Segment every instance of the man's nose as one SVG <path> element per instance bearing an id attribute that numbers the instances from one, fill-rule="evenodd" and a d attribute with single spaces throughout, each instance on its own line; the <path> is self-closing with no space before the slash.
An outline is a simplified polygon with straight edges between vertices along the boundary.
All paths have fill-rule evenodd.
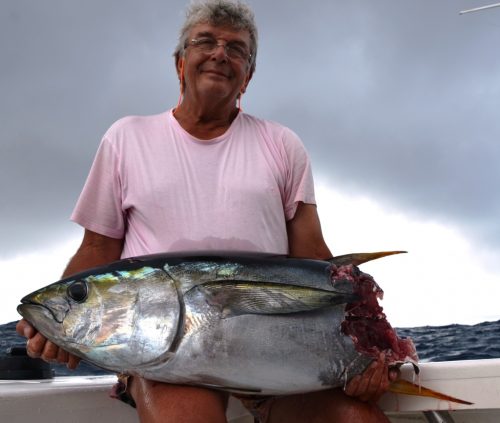
<path id="1" fill-rule="evenodd" d="M 219 60 L 227 60 L 228 58 L 227 52 L 226 49 L 226 45 L 221 43 L 218 43 L 212 53 L 212 57 L 213 57 Z"/>

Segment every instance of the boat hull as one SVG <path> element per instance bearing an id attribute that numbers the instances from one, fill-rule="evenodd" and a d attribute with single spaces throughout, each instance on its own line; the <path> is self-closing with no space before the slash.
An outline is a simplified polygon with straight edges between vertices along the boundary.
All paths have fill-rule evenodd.
<path id="1" fill-rule="evenodd" d="M 109 397 L 109 390 L 116 380 L 115 376 L 74 376 L 72 377 L 59 377 L 49 380 L 0 381 L 0 421 L 8 421 L 12 423 L 24 423 L 28 421 L 59 423 L 75 423 L 119 421 L 125 423 L 138 423 L 135 409 Z M 429 398 L 417 397 L 386 393 L 378 403 L 393 423 L 408 423 L 451 420 L 436 420 L 436 416 L 451 417 L 453 421 L 467 423 L 498 423 L 500 419 L 500 359 L 430 363 L 421 363 L 420 382 L 427 387 L 473 402 L 472 406 L 467 406 Z M 228 420 L 232 423 L 254 423 L 252 418 L 236 399 L 231 399 L 228 410 Z M 413 381 L 414 374 L 411 366 L 402 366 L 402 377 Z"/>

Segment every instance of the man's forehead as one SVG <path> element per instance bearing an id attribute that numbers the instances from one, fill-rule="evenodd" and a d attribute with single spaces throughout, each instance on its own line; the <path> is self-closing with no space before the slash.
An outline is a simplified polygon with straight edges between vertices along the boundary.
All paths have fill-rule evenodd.
<path id="1" fill-rule="evenodd" d="M 225 26 L 218 26 L 207 23 L 201 23 L 193 26 L 193 27 L 190 33 L 190 36 L 195 38 L 201 36 L 212 36 L 215 38 L 223 38 L 227 40 L 237 40 L 242 41 L 248 44 L 250 43 L 250 35 L 248 30 L 244 29 L 235 29 L 234 27 L 223 25 Z"/>

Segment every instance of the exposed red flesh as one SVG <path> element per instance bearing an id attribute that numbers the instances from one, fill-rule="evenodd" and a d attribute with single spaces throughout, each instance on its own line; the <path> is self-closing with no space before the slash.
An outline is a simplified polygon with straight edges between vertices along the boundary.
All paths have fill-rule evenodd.
<path id="1" fill-rule="evenodd" d="M 341 326 L 342 332 L 353 339 L 357 351 L 374 358 L 378 358 L 381 351 L 385 353 L 389 364 L 407 361 L 418 361 L 415 347 L 412 340 L 408 338 L 399 338 L 396 332 L 388 322 L 382 308 L 377 301 L 383 297 L 383 291 L 369 274 L 363 273 L 356 267 L 352 265 L 338 266 L 332 266 L 332 282 L 346 280 L 353 283 L 354 292 L 361 300 L 347 304 L 345 319 Z"/>

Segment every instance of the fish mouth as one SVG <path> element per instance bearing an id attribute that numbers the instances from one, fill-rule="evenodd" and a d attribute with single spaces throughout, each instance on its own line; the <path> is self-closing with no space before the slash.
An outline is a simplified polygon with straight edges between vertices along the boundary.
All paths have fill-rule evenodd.
<path id="1" fill-rule="evenodd" d="M 21 300 L 21 304 L 17 305 L 17 312 L 24 318 L 32 323 L 33 323 L 32 318 L 33 314 L 42 314 L 46 315 L 49 314 L 55 321 L 55 315 L 51 311 L 51 310 L 44 306 L 38 303 L 30 301 L 25 301 Z"/>
<path id="2" fill-rule="evenodd" d="M 31 294 L 24 297 L 20 300 L 22 306 L 22 304 L 25 304 L 38 305 L 43 306 L 43 305 L 36 301 L 32 299 L 33 297 Z"/>
<path id="3" fill-rule="evenodd" d="M 61 307 L 53 308 L 49 307 L 46 305 L 35 300 L 29 295 L 21 299 L 21 304 L 17 308 L 18 313 L 24 318 L 29 321 L 34 320 L 31 318 L 35 315 L 39 316 L 40 315 L 51 318 L 58 323 L 62 324 L 65 316 L 66 316 L 68 309 L 66 308 L 61 309 Z"/>
<path id="4" fill-rule="evenodd" d="M 18 313 L 25 317 L 23 313 L 27 310 L 29 310 L 35 308 L 40 308 L 47 309 L 49 312 L 50 310 L 42 304 L 39 303 L 33 300 L 28 296 L 26 296 L 20 300 L 21 304 L 18 305 L 17 308 Z"/>

